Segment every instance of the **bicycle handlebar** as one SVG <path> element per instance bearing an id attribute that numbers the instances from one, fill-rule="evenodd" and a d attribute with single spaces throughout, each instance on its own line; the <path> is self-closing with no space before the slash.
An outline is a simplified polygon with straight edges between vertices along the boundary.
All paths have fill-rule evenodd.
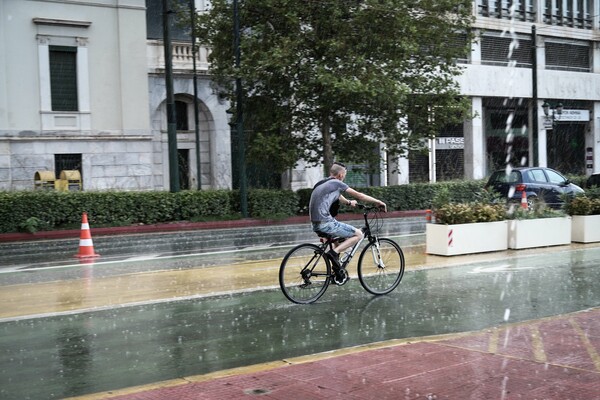
<path id="1" fill-rule="evenodd" d="M 357 208 L 367 211 L 367 212 L 370 211 L 374 210 L 381 211 L 382 207 L 378 206 L 371 205 L 359 204 L 357 202 Z"/>

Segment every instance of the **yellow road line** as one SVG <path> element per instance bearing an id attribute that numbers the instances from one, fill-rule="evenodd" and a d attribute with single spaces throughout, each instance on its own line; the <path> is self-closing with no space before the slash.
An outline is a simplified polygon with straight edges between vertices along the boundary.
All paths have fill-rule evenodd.
<path id="1" fill-rule="evenodd" d="M 531 333 L 532 343 L 532 348 L 534 356 L 535 361 L 545 363 L 547 362 L 547 357 L 545 352 L 543 343 L 542 338 L 537 325 L 530 325 L 529 328 Z"/>
<path id="2" fill-rule="evenodd" d="M 488 345 L 488 352 L 493 354 L 497 353 L 499 336 L 499 329 L 496 328 L 492 330 L 489 340 Z"/>

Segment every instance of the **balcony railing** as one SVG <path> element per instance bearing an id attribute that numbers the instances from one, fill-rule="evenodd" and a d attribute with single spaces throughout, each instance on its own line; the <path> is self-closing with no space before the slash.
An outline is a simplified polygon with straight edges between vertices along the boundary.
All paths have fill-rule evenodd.
<path id="1" fill-rule="evenodd" d="M 191 43 L 172 42 L 172 60 L 174 72 L 192 72 L 193 68 L 193 51 Z M 164 70 L 165 65 L 163 41 L 149 40 L 147 48 L 148 66 L 151 71 Z M 206 74 L 209 68 L 208 57 L 210 50 L 204 46 L 198 46 L 196 54 L 196 68 L 198 72 Z"/>

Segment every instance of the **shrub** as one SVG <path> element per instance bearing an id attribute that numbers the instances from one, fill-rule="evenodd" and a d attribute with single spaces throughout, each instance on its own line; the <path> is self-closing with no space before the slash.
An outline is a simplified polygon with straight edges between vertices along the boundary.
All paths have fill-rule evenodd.
<path id="1" fill-rule="evenodd" d="M 505 219 L 505 207 L 500 204 L 472 203 L 448 203 L 435 208 L 435 213 L 436 223 L 443 224 L 458 224 L 501 221 Z"/>
<path id="2" fill-rule="evenodd" d="M 290 190 L 253 189 L 248 192 L 248 207 L 251 216 L 259 218 L 282 218 L 297 215 L 298 211 L 298 206 L 299 196 L 294 192 Z"/>
<path id="3" fill-rule="evenodd" d="M 600 198 L 592 198 L 585 196 L 578 196 L 567 202 L 565 208 L 566 212 L 570 215 L 600 215 Z"/>

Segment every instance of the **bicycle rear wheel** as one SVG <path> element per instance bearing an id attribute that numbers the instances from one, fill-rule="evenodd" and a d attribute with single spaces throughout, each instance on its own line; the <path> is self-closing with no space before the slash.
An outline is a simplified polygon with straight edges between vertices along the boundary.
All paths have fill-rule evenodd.
<path id="1" fill-rule="evenodd" d="M 373 294 L 380 295 L 389 293 L 397 287 L 402 279 L 404 273 L 405 261 L 403 253 L 399 246 L 392 239 L 383 238 L 379 238 L 367 245 L 363 250 L 360 255 L 357 269 L 360 282 L 364 289 Z"/>
<path id="2" fill-rule="evenodd" d="M 312 244 L 302 244 L 290 250 L 281 263 L 279 274 L 279 280 L 281 289 L 284 294 L 290 301 L 300 304 L 308 304 L 316 301 L 323 295 L 329 284 L 331 271 L 329 262 L 324 255 L 321 248 Z"/>

